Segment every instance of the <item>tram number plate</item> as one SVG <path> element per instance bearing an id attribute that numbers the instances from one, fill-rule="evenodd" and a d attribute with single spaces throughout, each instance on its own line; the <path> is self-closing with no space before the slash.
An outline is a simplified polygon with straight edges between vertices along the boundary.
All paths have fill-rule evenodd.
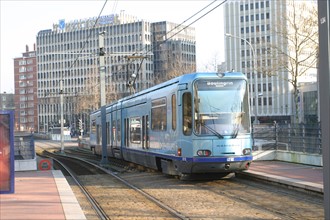
<path id="1" fill-rule="evenodd" d="M 234 161 L 236 159 L 234 158 L 227 158 L 227 161 Z"/>

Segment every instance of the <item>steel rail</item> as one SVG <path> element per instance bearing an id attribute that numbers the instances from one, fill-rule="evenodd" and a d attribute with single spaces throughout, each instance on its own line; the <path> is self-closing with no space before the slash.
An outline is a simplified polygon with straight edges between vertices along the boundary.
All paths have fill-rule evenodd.
<path id="1" fill-rule="evenodd" d="M 57 159 L 54 157 L 48 155 L 46 156 L 52 159 L 62 166 L 70 175 L 75 182 L 86 197 L 99 217 L 103 220 L 107 220 L 111 219 L 109 217 L 99 204 L 83 185 L 72 171 L 65 165 Z M 75 158 L 69 157 L 62 155 L 55 155 L 58 156 L 65 157 L 73 159 L 77 159 Z M 49 154 L 53 154 L 47 151 L 45 151 Z"/>

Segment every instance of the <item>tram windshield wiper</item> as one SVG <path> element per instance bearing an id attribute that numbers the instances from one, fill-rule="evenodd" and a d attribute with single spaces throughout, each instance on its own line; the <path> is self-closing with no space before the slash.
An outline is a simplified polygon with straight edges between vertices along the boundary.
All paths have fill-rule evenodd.
<path id="1" fill-rule="evenodd" d="M 234 127 L 235 127 L 233 133 L 232 138 L 236 138 L 238 134 L 239 129 L 239 125 L 237 124 L 235 124 Z"/>
<path id="2" fill-rule="evenodd" d="M 209 126 L 204 123 L 205 122 L 199 121 L 200 124 L 204 127 L 210 131 L 220 139 L 221 139 L 225 138 L 218 132 Z"/>

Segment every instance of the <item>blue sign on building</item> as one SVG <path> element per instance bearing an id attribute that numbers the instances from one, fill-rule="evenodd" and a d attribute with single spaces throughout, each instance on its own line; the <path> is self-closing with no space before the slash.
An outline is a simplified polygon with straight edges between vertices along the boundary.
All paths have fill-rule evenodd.
<path id="1" fill-rule="evenodd" d="M 15 173 L 14 164 L 14 115 L 13 111 L 6 111 L 0 110 L 0 194 L 10 193 L 14 193 L 14 171 Z"/>

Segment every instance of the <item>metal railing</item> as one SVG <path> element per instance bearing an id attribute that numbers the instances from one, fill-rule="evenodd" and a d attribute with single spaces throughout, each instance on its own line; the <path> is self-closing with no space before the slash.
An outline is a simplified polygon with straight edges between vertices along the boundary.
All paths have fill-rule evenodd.
<path id="1" fill-rule="evenodd" d="M 265 124 L 253 125 L 254 149 L 265 150 L 271 149 L 292 151 L 308 153 L 315 154 L 322 154 L 321 139 L 321 129 L 319 124 L 311 125 L 297 124 L 299 125 L 289 124 L 279 124 L 276 123 L 272 124 Z"/>
<path id="2" fill-rule="evenodd" d="M 31 159 L 35 159 L 36 156 L 35 151 L 34 141 L 33 134 L 24 134 L 18 133 L 20 134 L 15 134 L 14 141 L 15 156 L 15 160 L 22 160 Z"/>

